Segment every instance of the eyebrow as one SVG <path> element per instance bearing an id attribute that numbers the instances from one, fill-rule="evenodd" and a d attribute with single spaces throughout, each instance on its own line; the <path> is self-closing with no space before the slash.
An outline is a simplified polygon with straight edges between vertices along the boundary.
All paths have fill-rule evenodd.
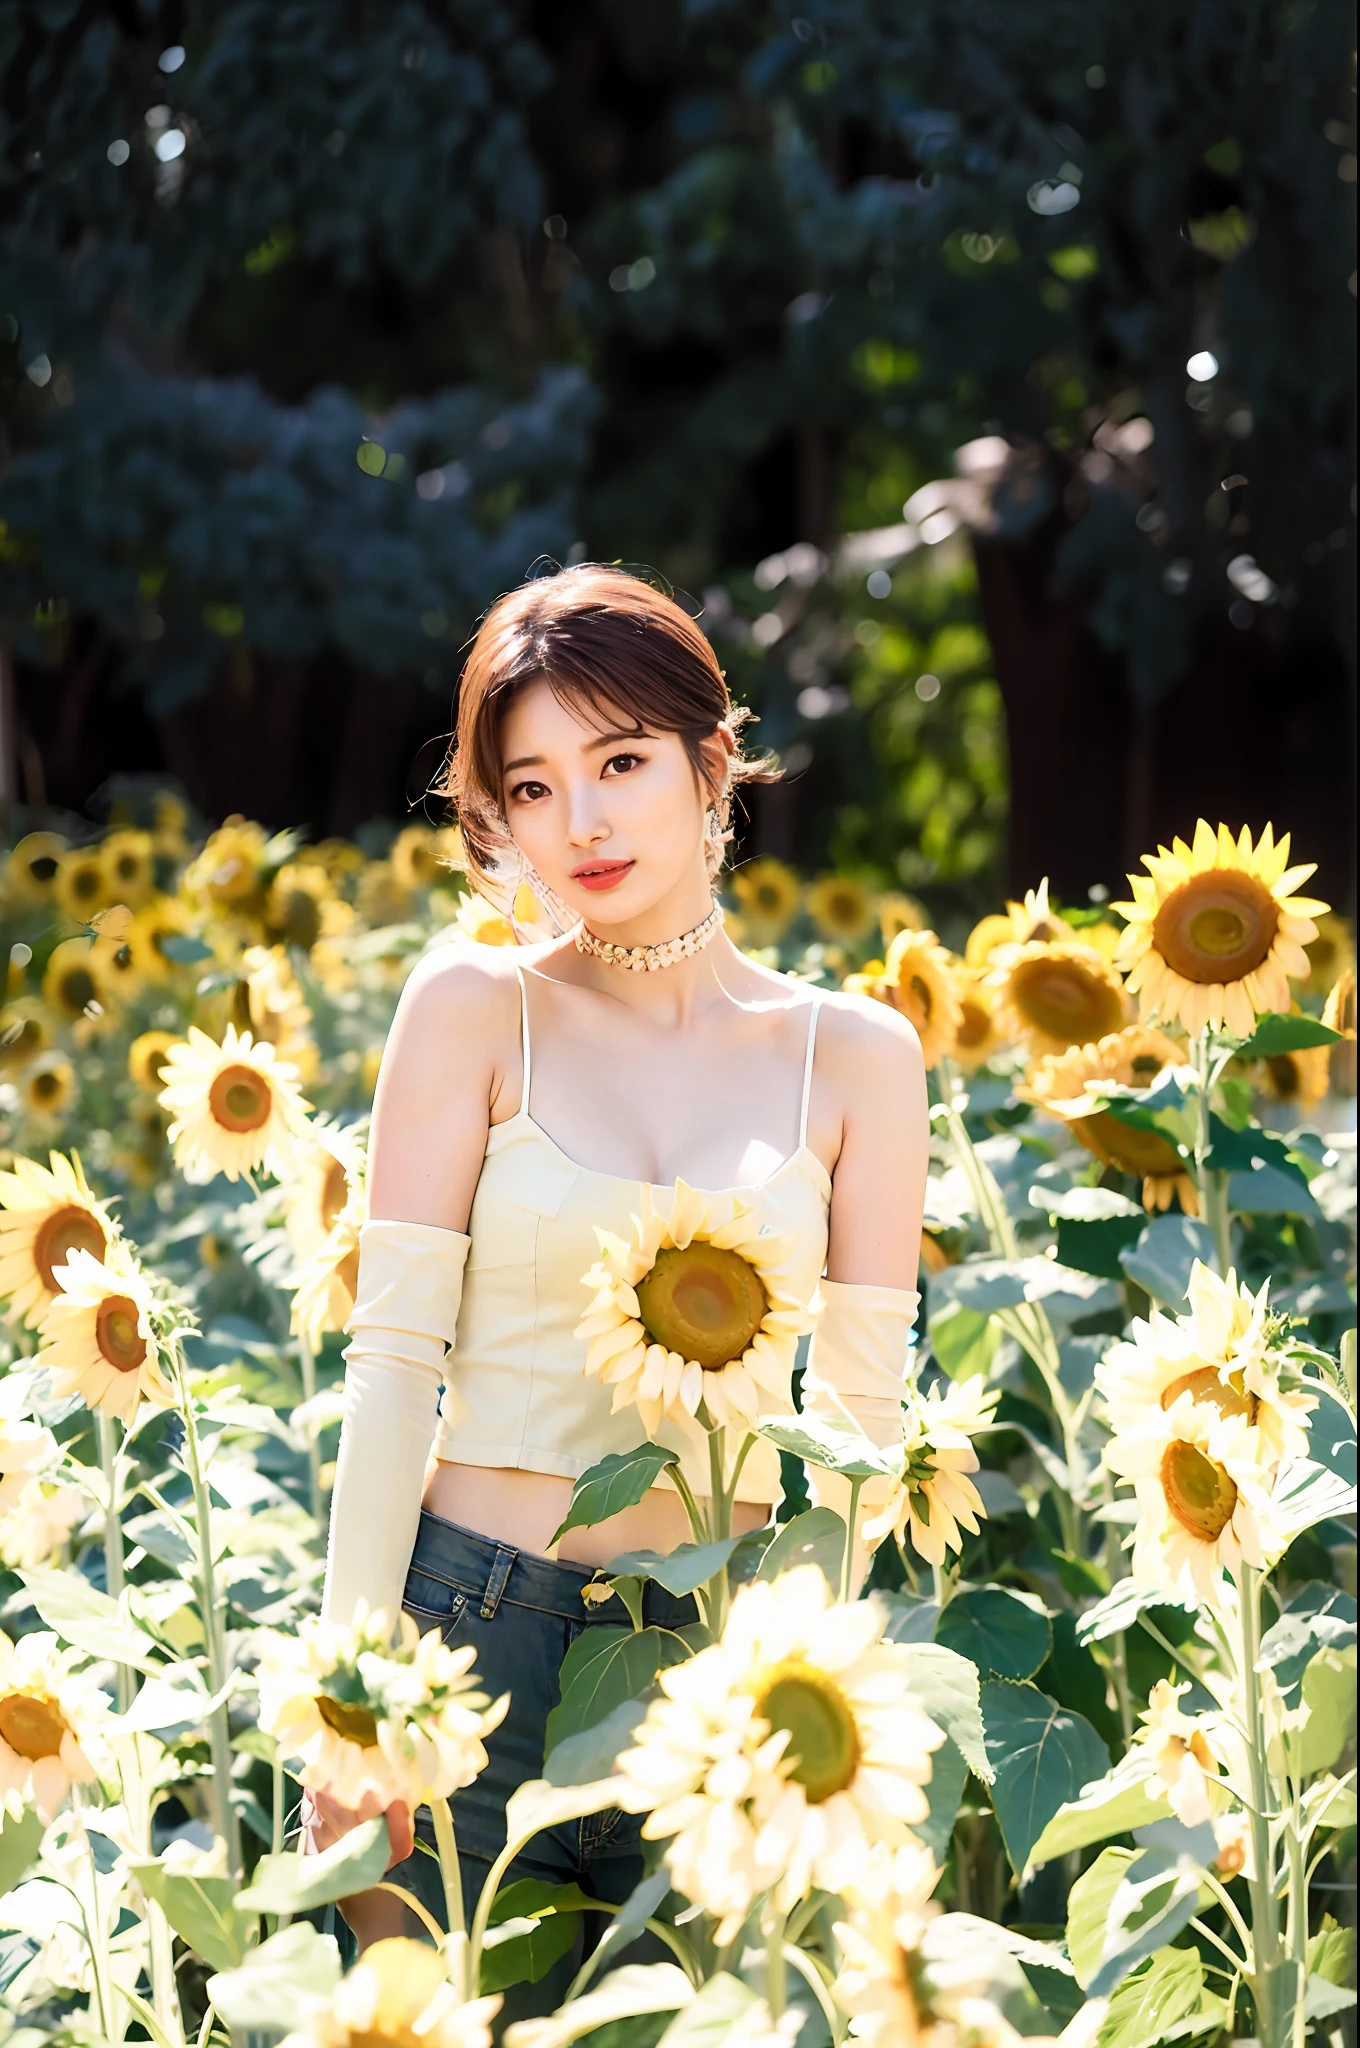
<path id="1" fill-rule="evenodd" d="M 618 731 L 602 733 L 582 750 L 588 753 L 623 740 L 639 741 L 651 737 L 645 733 L 634 730 L 630 732 Z M 541 756 L 519 757 L 503 765 L 503 776 L 527 767 L 545 765 L 545 757 Z"/>

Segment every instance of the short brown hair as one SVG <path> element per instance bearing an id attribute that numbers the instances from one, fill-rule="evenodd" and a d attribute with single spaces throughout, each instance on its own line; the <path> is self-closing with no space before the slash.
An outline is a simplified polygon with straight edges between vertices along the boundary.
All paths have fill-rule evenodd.
<path id="1" fill-rule="evenodd" d="M 745 759 L 735 736 L 751 714 L 733 705 L 713 650 L 698 626 L 674 600 L 635 574 L 610 565 L 582 564 L 528 582 L 496 601 L 482 621 L 461 676 L 455 735 L 439 790 L 455 804 L 473 879 L 490 879 L 512 841 L 503 810 L 501 733 L 504 717 L 517 692 L 533 680 L 544 679 L 562 704 L 624 715 L 642 732 L 674 732 L 682 738 L 698 780 L 718 813 L 719 831 L 711 864 L 719 866 L 733 788 L 746 781 L 772 781 L 780 771 L 770 758 Z M 719 780 L 701 746 L 724 726 L 734 739 Z"/>

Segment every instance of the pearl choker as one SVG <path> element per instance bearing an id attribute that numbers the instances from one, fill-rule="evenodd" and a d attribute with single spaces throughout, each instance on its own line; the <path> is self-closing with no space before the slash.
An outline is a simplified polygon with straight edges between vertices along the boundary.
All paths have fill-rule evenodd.
<path id="1" fill-rule="evenodd" d="M 633 972 L 656 972 L 667 968 L 702 951 L 716 935 L 723 923 L 722 907 L 715 903 L 708 915 L 689 931 L 673 939 L 658 944 L 629 947 L 600 939 L 582 923 L 578 924 L 573 935 L 576 947 L 583 953 Z"/>

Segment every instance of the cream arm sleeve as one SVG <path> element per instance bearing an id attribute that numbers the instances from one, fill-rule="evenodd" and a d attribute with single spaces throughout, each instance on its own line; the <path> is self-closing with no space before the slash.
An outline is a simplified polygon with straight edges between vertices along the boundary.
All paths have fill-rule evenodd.
<path id="1" fill-rule="evenodd" d="M 470 1238 L 464 1234 L 419 1224 L 373 1220 L 362 1227 L 355 1305 L 347 1327 L 353 1339 L 347 1350 L 343 1422 L 332 1504 L 322 1616 L 348 1625 L 360 1598 L 396 1622 L 415 1539 L 427 1462 L 433 1442 L 447 1349 L 454 1340 Z"/>
<path id="2" fill-rule="evenodd" d="M 879 1449 L 900 1442 L 910 1343 L 920 1298 L 916 1291 L 822 1280 L 820 1287 L 821 1308 L 816 1322 L 803 1383 L 802 1410 L 844 1428 L 859 1427 Z M 807 1469 L 813 1500 L 845 1517 L 849 1511 L 851 1485 L 847 1478 L 810 1464 Z M 888 1498 L 889 1481 L 872 1479 L 864 1483 L 859 1499 L 858 1525 Z M 855 1591 L 866 1573 L 870 1554 L 857 1542 L 853 1578 Z"/>

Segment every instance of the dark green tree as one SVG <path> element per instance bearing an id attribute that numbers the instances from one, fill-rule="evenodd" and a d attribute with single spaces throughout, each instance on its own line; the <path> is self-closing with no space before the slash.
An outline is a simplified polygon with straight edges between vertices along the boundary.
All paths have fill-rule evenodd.
<path id="1" fill-rule="evenodd" d="M 1 606 L 19 658 L 20 754 L 62 802 L 81 801 L 108 767 L 173 765 L 203 803 L 338 824 L 399 807 L 419 736 L 441 721 L 460 643 L 481 605 L 543 550 L 648 562 L 707 604 L 724 657 L 800 775 L 755 818 L 756 836 L 813 864 L 836 855 L 923 884 L 991 885 L 1003 749 L 978 744 L 1002 692 L 1010 766 L 1010 872 L 1077 891 L 1204 811 L 1297 825 L 1337 891 L 1350 848 L 1352 419 L 1353 24 L 1338 0 L 1154 0 L 1136 12 L 1101 0 L 804 0 L 470 6 L 464 0 L 159 6 L 51 0 L 0 15 L 0 311 L 6 350 Z M 945 668 L 935 637 L 980 610 L 991 647 Z"/>

